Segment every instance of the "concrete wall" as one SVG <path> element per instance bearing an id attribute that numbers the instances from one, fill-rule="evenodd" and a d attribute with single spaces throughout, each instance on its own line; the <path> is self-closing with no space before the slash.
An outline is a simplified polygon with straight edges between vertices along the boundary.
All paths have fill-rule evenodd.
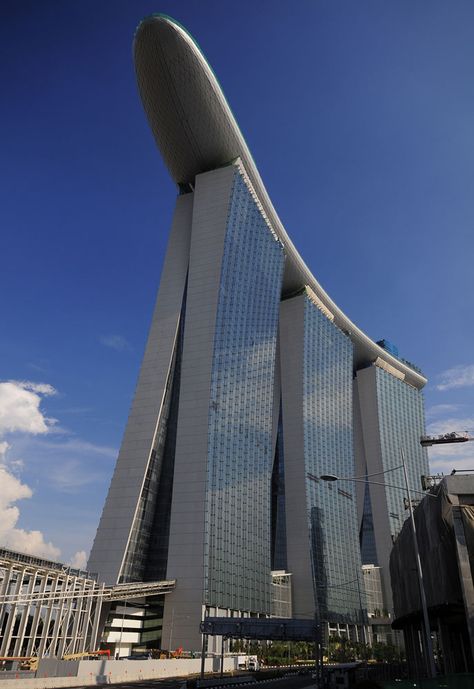
<path id="1" fill-rule="evenodd" d="M 376 375 L 376 367 L 372 366 L 357 372 L 357 390 L 359 399 L 361 424 L 366 461 L 366 467 L 368 474 L 383 472 L 385 468 L 382 463 L 382 451 L 380 437 L 380 423 L 377 402 Z M 369 492 L 372 508 L 374 532 L 378 564 L 381 568 L 381 574 L 385 607 L 390 611 L 393 607 L 389 567 L 389 562 L 392 545 L 391 533 L 385 487 L 371 484 L 369 488 Z M 390 477 L 379 475 L 383 478 L 375 477 L 371 480 L 385 480 L 390 483 Z M 357 468 L 363 472 L 366 471 L 359 464 Z M 397 474 L 393 475 L 400 480 Z"/>
<path id="2" fill-rule="evenodd" d="M 362 421 L 357 378 L 354 378 L 353 385 L 353 440 L 354 446 L 355 476 L 361 476 L 367 474 L 367 465 L 362 426 Z M 359 533 L 362 525 L 364 506 L 365 485 L 362 483 L 355 483 L 353 487 L 355 491 L 357 508 L 358 524 Z"/>
<path id="3" fill-rule="evenodd" d="M 288 571 L 292 573 L 293 617 L 313 618 L 315 606 L 310 551 L 310 534 L 308 528 L 308 522 L 306 498 L 306 475 L 304 449 L 303 404 L 304 312 L 305 296 L 301 296 L 281 302 L 280 313 L 280 346 L 281 380 L 285 475 L 287 554 Z"/>
<path id="4" fill-rule="evenodd" d="M 5 680 L 0 684 L 5 689 L 51 689 L 57 687 L 77 687 L 78 683 L 84 685 L 95 686 L 100 684 L 171 677 L 186 677 L 200 672 L 201 662 L 200 658 L 194 659 L 158 660 L 128 661 L 103 660 L 87 661 L 60 661 L 52 659 L 46 659 L 41 662 L 36 679 L 28 679 L 24 678 Z M 220 658 L 206 658 L 205 672 L 218 672 L 220 668 Z M 224 659 L 224 671 L 229 672 L 237 669 L 237 656 Z M 63 672 L 64 676 L 51 676 L 56 672 Z"/>
<path id="5" fill-rule="evenodd" d="M 187 298 L 181 374 L 181 381 L 171 514 L 167 578 L 177 579 L 176 590 L 166 596 L 163 622 L 162 647 L 176 648 L 181 645 L 187 650 L 200 650 L 202 641 L 198 625 L 203 616 L 205 525 L 208 442 L 208 423 L 213 352 L 222 260 L 230 197 L 235 170 L 233 165 L 197 176 L 194 197 Z"/>

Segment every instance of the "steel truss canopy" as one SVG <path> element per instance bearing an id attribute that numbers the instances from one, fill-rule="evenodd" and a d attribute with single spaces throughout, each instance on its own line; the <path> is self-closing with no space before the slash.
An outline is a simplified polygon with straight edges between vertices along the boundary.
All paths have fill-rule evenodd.
<path id="1" fill-rule="evenodd" d="M 214 73 L 195 40 L 179 23 L 166 15 L 156 14 L 144 19 L 138 27 L 134 38 L 134 60 L 140 95 L 155 139 L 172 179 L 184 191 L 192 191 L 197 175 L 229 164 L 240 159 L 268 222 L 285 247 L 286 259 L 282 293 L 289 296 L 309 285 L 321 307 L 350 338 L 354 344 L 354 363 L 357 368 L 377 362 L 420 390 L 427 381 L 421 373 L 374 342 L 350 320 L 327 294 L 308 268 L 289 237 L 270 199 L 248 147 Z"/>
<path id="2" fill-rule="evenodd" d="M 157 581 L 153 582 L 120 584 L 104 588 L 104 593 L 103 597 L 104 601 L 119 601 L 165 594 L 173 591 L 176 585 L 176 580 L 167 580 L 163 581 Z"/>
<path id="3" fill-rule="evenodd" d="M 167 594 L 174 590 L 176 584 L 175 580 L 125 584 L 110 586 L 98 585 L 94 582 L 90 588 L 84 590 L 78 585 L 66 590 L 35 591 L 31 593 L 9 594 L 0 595 L 0 604 L 10 603 L 15 605 L 39 602 L 45 604 L 49 601 L 67 600 L 83 598 L 92 599 L 99 599 L 103 602 L 121 601 Z"/>
<path id="4" fill-rule="evenodd" d="M 108 586 L 97 582 L 94 575 L 84 571 L 51 561 L 0 548 L 0 604 L 23 605 L 38 603 L 44 605 L 75 599 L 99 599 L 101 603 L 134 599 L 167 594 L 174 590 L 177 580 L 166 580 L 150 582 L 138 582 L 119 584 Z M 50 582 L 49 586 L 40 586 L 26 587 L 11 592 L 7 586 L 8 578 L 7 573 L 13 574 L 17 577 L 22 576 L 47 578 Z M 61 583 L 67 581 L 67 585 Z"/>
<path id="5" fill-rule="evenodd" d="M 213 636 L 223 636 L 227 638 L 260 640 L 305 641 L 313 642 L 318 639 L 319 627 L 315 620 L 279 618 L 235 618 L 207 617 L 200 625 L 200 630 L 202 634 Z"/>
<path id="6" fill-rule="evenodd" d="M 100 632 L 103 605 L 115 601 L 126 601 L 169 593 L 175 586 L 175 580 L 131 583 L 108 586 L 98 582 L 91 573 L 58 563 L 5 549 L 0 549 L 0 657 L 60 656 L 82 652 L 96 647 Z"/>

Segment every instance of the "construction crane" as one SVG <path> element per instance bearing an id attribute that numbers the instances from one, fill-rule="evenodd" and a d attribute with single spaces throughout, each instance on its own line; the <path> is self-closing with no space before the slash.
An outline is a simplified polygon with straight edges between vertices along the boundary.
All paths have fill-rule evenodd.
<path id="1" fill-rule="evenodd" d="M 422 447 L 430 447 L 434 445 L 440 445 L 456 443 L 462 443 L 474 440 L 474 438 L 469 435 L 468 430 L 464 432 L 450 432 L 436 436 L 421 436 L 420 443 Z M 421 475 L 421 481 L 423 490 L 429 490 L 439 484 L 444 479 L 444 474 L 437 474 L 432 476 L 426 475 Z M 461 473 L 473 472 L 474 470 L 470 469 L 462 469 Z M 455 475 L 459 470 L 453 469 L 450 475 Z"/>
<path id="2" fill-rule="evenodd" d="M 438 445 L 454 443 L 461 443 L 469 441 L 474 440 L 474 438 L 469 436 L 468 431 L 460 433 L 458 432 L 451 432 L 435 436 L 421 436 L 420 443 L 422 447 L 429 447 L 434 445 Z"/>

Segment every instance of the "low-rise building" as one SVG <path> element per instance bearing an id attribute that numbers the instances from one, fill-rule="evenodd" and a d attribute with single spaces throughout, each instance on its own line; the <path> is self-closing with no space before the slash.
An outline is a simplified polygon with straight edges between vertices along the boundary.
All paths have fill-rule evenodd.
<path id="1" fill-rule="evenodd" d="M 272 616 L 279 618 L 292 618 L 292 600 L 291 577 L 292 575 L 284 570 L 277 570 L 271 572 L 272 578 L 272 595 L 271 599 L 272 607 Z"/>
<path id="2" fill-rule="evenodd" d="M 430 494 L 421 501 L 414 511 L 415 522 L 431 629 L 434 640 L 436 660 L 440 670 L 447 673 L 474 671 L 474 476 L 467 474 L 457 474 L 443 478 L 439 485 L 431 489 Z M 390 560 L 390 568 L 395 614 L 394 628 L 403 630 L 408 661 L 414 676 L 422 676 L 424 667 L 422 637 L 422 615 L 411 524 L 407 520 L 394 544 Z"/>

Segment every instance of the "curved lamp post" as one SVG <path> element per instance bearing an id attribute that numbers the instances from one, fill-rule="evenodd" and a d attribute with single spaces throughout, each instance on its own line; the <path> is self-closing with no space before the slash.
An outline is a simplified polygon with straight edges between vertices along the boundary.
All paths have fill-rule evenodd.
<path id="1" fill-rule="evenodd" d="M 436 498 L 437 496 L 417 490 L 410 490 L 404 452 L 402 448 L 401 453 L 402 464 L 384 471 L 357 477 L 341 477 L 331 474 L 324 474 L 318 477 L 311 474 L 306 475 L 312 480 L 319 479 L 328 482 L 340 481 L 359 482 L 394 488 L 406 492 L 410 514 L 410 520 L 413 539 L 413 543 L 422 610 L 423 614 L 423 622 L 426 656 L 426 664 L 429 677 L 436 677 L 436 670 L 434 661 L 432 641 L 425 590 L 423 580 L 423 574 L 416 532 L 411 495 L 412 492 L 426 496 Z M 404 487 L 386 483 L 382 481 L 375 481 L 367 480 L 367 478 L 392 472 L 399 469 L 403 469 L 405 486 Z"/>

